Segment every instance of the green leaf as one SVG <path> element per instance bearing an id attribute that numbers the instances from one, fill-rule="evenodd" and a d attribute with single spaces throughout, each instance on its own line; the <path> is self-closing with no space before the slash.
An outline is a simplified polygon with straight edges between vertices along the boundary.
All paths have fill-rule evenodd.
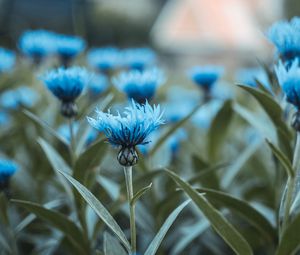
<path id="1" fill-rule="evenodd" d="M 255 227 L 267 238 L 272 242 L 276 240 L 277 236 L 276 230 L 268 220 L 259 212 L 256 209 L 246 202 L 237 198 L 233 197 L 230 195 L 222 192 L 204 188 L 201 188 L 196 190 L 202 193 L 204 193 L 208 200 L 213 202 L 213 201 L 225 207 L 233 210 L 239 214 Z"/>
<path id="2" fill-rule="evenodd" d="M 57 171 L 63 175 L 77 190 L 89 205 L 95 212 L 103 221 L 113 232 L 117 236 L 129 252 L 130 250 L 130 245 L 124 233 L 121 229 L 120 227 L 108 211 L 96 197 L 87 189 L 81 184 L 69 175 L 64 172 L 57 169 Z"/>
<path id="3" fill-rule="evenodd" d="M 83 234 L 76 224 L 70 220 L 64 215 L 60 213 L 46 208 L 41 205 L 34 203 L 26 201 L 18 200 L 11 200 L 11 201 L 33 213 L 38 217 L 48 222 L 57 229 L 64 233 L 70 240 L 74 246 L 84 254 L 88 254 L 88 250 L 87 241 Z"/>
<path id="4" fill-rule="evenodd" d="M 226 136 L 233 114 L 232 106 L 232 102 L 230 100 L 226 100 L 228 101 L 225 101 L 223 106 L 218 112 L 213 120 L 210 128 L 208 132 L 208 150 L 210 159 L 214 160 L 218 154 L 218 153 L 221 148 Z"/>
<path id="5" fill-rule="evenodd" d="M 76 164 L 74 172 L 74 177 L 79 181 L 85 180 L 84 179 L 84 177 L 88 170 L 99 165 L 101 161 L 104 157 L 106 154 L 107 150 L 107 146 L 106 139 L 101 139 L 93 144 L 84 151 L 80 156 L 76 162 Z M 60 168 L 55 168 L 58 169 L 62 169 Z"/>
<path id="6" fill-rule="evenodd" d="M 266 141 L 268 145 L 272 151 L 275 157 L 277 158 L 284 168 L 285 169 L 288 176 L 293 178 L 295 174 L 294 171 L 294 170 L 290 161 L 280 150 L 279 148 L 278 148 L 268 140 L 266 138 Z"/>
<path id="7" fill-rule="evenodd" d="M 107 232 L 105 232 L 104 235 L 104 254 L 107 255 L 127 255 L 127 253 L 126 253 L 121 245 L 118 240 L 117 240 L 111 235 Z"/>
<path id="8" fill-rule="evenodd" d="M 130 202 L 131 205 L 134 205 L 142 195 L 144 195 L 150 188 L 151 190 L 152 184 L 151 182 L 149 185 L 141 189 L 135 194 Z"/>
<path id="9" fill-rule="evenodd" d="M 168 174 L 186 193 L 190 197 L 205 216 L 210 222 L 212 226 L 215 230 L 224 240 L 235 252 L 236 254 L 251 255 L 253 254 L 251 247 L 241 234 L 237 231 L 235 227 L 218 211 L 207 201 L 204 195 L 200 194 L 194 189 L 186 182 L 182 180 L 179 176 L 169 170 L 165 170 Z"/>
<path id="10" fill-rule="evenodd" d="M 189 199 L 188 201 L 186 201 L 176 208 L 168 217 L 156 235 L 148 247 L 144 255 L 155 255 L 161 243 L 167 232 L 174 222 L 179 214 L 187 205 L 190 201 Z"/>
<path id="11" fill-rule="evenodd" d="M 44 140 L 41 138 L 39 138 L 38 141 L 47 157 L 59 180 L 65 189 L 68 194 L 72 199 L 73 195 L 71 188 L 65 180 L 61 175 L 57 174 L 56 169 L 60 169 L 65 172 L 69 174 L 72 172 L 69 166 L 54 148 Z"/>
<path id="12" fill-rule="evenodd" d="M 300 241 L 300 237 L 299 233 L 300 225 L 300 214 L 298 214 L 292 222 L 291 222 L 283 233 L 282 237 L 276 252 L 276 255 L 290 255 L 295 254 L 298 250 L 299 252 L 300 245 L 299 247 Z"/>
<path id="13" fill-rule="evenodd" d="M 66 146 L 68 147 L 69 145 L 68 141 L 63 137 L 56 131 L 51 127 L 44 121 L 42 120 L 37 116 L 29 111 L 25 109 L 24 111 L 23 109 L 24 114 L 36 123 L 45 130 L 46 130 L 52 135 L 58 139 L 60 141 Z"/>
<path id="14" fill-rule="evenodd" d="M 250 145 L 245 148 L 235 160 L 233 164 L 229 167 L 221 179 L 221 186 L 225 189 L 229 187 L 234 179 L 240 171 L 245 164 L 257 150 L 261 144 L 261 143 L 260 139 L 256 139 L 258 140 L 253 141 Z"/>
<path id="15" fill-rule="evenodd" d="M 163 135 L 159 139 L 150 151 L 149 154 L 151 156 L 155 155 L 154 154 L 173 133 L 187 122 L 199 109 L 202 105 L 197 105 L 189 114 L 174 125 L 170 127 L 168 131 Z"/>

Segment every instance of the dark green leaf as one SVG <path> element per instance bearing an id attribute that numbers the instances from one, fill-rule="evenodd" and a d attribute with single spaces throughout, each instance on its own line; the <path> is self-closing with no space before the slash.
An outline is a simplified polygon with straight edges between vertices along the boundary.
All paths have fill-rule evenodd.
<path id="1" fill-rule="evenodd" d="M 116 239 L 111 235 L 107 232 L 105 232 L 104 235 L 104 254 L 107 255 L 127 255 L 123 248 L 117 239 Z"/>
<path id="2" fill-rule="evenodd" d="M 144 255 L 155 255 L 161 243 L 167 232 L 174 222 L 179 214 L 190 201 L 186 201 L 176 208 L 168 217 L 148 247 Z"/>
<path id="3" fill-rule="evenodd" d="M 253 254 L 251 247 L 245 239 L 225 217 L 210 204 L 202 194 L 200 194 L 194 189 L 186 182 L 182 180 L 179 176 L 169 170 L 165 170 L 170 176 L 186 193 L 190 197 L 205 216 L 210 222 L 212 226 L 215 230 L 224 240 L 235 252 L 236 254 L 251 255 Z"/>
<path id="4" fill-rule="evenodd" d="M 96 197 L 87 189 L 81 184 L 69 175 L 64 172 L 57 169 L 57 171 L 63 175 L 77 190 L 85 200 L 95 212 L 103 221 L 107 226 L 109 228 L 113 231 L 129 252 L 130 249 L 130 245 L 124 233 L 121 229 L 120 227 L 108 211 Z"/>

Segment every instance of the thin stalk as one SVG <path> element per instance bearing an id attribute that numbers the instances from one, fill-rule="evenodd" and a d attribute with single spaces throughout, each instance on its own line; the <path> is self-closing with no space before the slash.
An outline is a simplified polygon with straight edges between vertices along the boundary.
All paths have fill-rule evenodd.
<path id="1" fill-rule="evenodd" d="M 124 167 L 124 171 L 126 184 L 127 194 L 128 203 L 130 211 L 130 221 L 131 241 L 131 245 L 132 253 L 134 254 L 136 251 L 136 233 L 135 214 L 135 205 L 131 203 L 131 201 L 134 195 L 133 193 L 133 189 L 132 170 L 132 166 L 128 167 Z"/>
<path id="2" fill-rule="evenodd" d="M 73 118 L 69 118 L 69 124 L 70 140 L 70 152 L 71 164 L 72 168 L 74 168 L 76 160 L 75 157 L 75 138 L 73 124 Z"/>
<path id="3" fill-rule="evenodd" d="M 283 232 L 286 228 L 288 224 L 290 212 L 290 210 L 293 200 L 295 196 L 296 187 L 299 186 L 300 170 L 298 166 L 299 165 L 300 155 L 300 135 L 298 131 L 297 133 L 296 144 L 294 152 L 293 161 L 293 168 L 296 172 L 297 173 L 293 176 L 289 176 L 287 182 L 287 187 L 285 203 L 284 212 L 283 225 L 282 230 Z"/>

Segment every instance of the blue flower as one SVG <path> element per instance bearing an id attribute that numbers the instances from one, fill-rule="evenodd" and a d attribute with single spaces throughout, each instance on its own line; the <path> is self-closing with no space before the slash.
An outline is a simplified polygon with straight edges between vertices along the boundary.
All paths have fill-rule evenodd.
<path id="1" fill-rule="evenodd" d="M 38 101 L 39 97 L 36 91 L 26 86 L 21 86 L 17 88 L 12 90 L 5 91 L 5 92 L 1 94 L 0 98 L 0 102 L 1 106 L 7 109 L 11 110 L 15 110 L 20 108 L 21 107 L 25 107 L 30 108 L 35 105 L 36 102 Z"/>
<path id="2" fill-rule="evenodd" d="M 188 71 L 188 73 L 191 79 L 199 86 L 200 86 L 206 90 L 211 90 L 212 87 L 215 83 L 220 77 L 223 74 L 224 70 L 222 67 L 216 66 L 195 66 Z"/>
<path id="3" fill-rule="evenodd" d="M 19 167 L 14 161 L 6 159 L 0 159 L 0 183 L 2 182 L 6 182 L 11 176 L 15 174 Z"/>
<path id="4" fill-rule="evenodd" d="M 106 113 L 99 111 L 95 112 L 97 113 L 96 119 L 88 117 L 89 124 L 99 131 L 104 133 L 112 145 L 117 147 L 121 147 L 118 157 L 119 163 L 124 166 L 131 166 L 137 163 L 138 157 L 135 147 L 138 145 L 143 145 L 149 143 L 149 135 L 163 123 L 162 116 L 159 105 L 151 107 L 147 101 L 143 106 L 132 101 L 132 105 L 124 110 L 124 117 L 119 114 L 113 116 L 110 112 Z"/>
<path id="5" fill-rule="evenodd" d="M 151 100 L 154 96 L 158 86 L 159 86 L 166 80 L 163 73 L 160 69 L 154 68 L 147 70 L 143 71 L 133 70 L 126 72 L 120 73 L 117 77 L 113 78 L 113 82 L 116 87 L 121 91 L 125 93 L 129 99 L 133 99 L 139 103 L 143 103 L 147 100 Z"/>
<path id="6" fill-rule="evenodd" d="M 0 125 L 1 127 L 6 126 L 9 124 L 10 120 L 10 118 L 9 114 L 3 111 L 0 111 Z"/>
<path id="7" fill-rule="evenodd" d="M 284 60 L 291 60 L 295 58 L 300 56 L 300 17 L 294 17 L 290 22 L 286 21 L 279 21 L 275 23 L 271 26 L 267 32 L 267 36 L 270 41 L 275 45 L 278 52 Z"/>
<path id="8" fill-rule="evenodd" d="M 57 36 L 56 34 L 55 45 L 56 51 L 58 55 L 62 58 L 71 59 L 75 57 L 82 52 L 85 48 L 85 42 L 82 38 L 75 36 L 58 34 Z"/>
<path id="9" fill-rule="evenodd" d="M 14 67 L 15 63 L 16 57 L 14 52 L 3 48 L 0 48 L 0 73 L 9 71 Z"/>
<path id="10" fill-rule="evenodd" d="M 49 31 L 43 30 L 31 30 L 24 32 L 21 36 L 19 40 L 19 47 L 24 54 L 31 57 L 39 60 L 49 55 L 54 53 L 55 49 L 55 33 Z"/>
<path id="11" fill-rule="evenodd" d="M 126 49 L 122 51 L 122 62 L 124 66 L 134 69 L 142 70 L 146 67 L 154 64 L 156 60 L 156 55 L 154 51 L 148 48 L 133 48 L 131 49 Z"/>
<path id="12" fill-rule="evenodd" d="M 111 47 L 107 47 L 105 48 L 95 48 L 90 50 L 87 55 L 87 60 L 89 64 L 90 65 L 98 70 L 103 71 L 105 72 L 115 68 L 119 67 L 120 63 L 120 53 L 118 49 L 116 48 Z"/>
<path id="13" fill-rule="evenodd" d="M 300 108 L 300 85 L 299 87 L 300 79 L 300 69 L 298 66 L 298 62 L 296 59 L 292 64 L 288 71 L 286 68 L 281 61 L 278 66 L 275 66 L 275 70 L 279 83 L 281 86 L 286 96 L 286 100 L 290 103 L 297 107 L 299 110 Z"/>
<path id="14" fill-rule="evenodd" d="M 109 82 L 106 76 L 102 74 L 96 74 L 96 76 L 95 74 L 89 83 L 88 88 L 88 89 L 91 95 L 96 96 L 101 94 L 107 90 L 109 86 Z"/>
<path id="15" fill-rule="evenodd" d="M 79 67 L 61 68 L 51 70 L 43 76 L 41 78 L 49 90 L 59 99 L 63 102 L 74 102 L 77 97 L 82 93 L 84 87 L 86 86 L 90 79 L 90 74 L 83 68 Z"/>

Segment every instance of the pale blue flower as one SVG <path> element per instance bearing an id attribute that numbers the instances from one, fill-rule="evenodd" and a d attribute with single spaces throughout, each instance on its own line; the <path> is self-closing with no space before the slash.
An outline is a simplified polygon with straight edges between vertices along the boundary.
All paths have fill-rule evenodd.
<path id="1" fill-rule="evenodd" d="M 104 133 L 108 139 L 109 142 L 114 146 L 120 146 L 124 148 L 129 148 L 134 147 L 140 144 L 145 144 L 149 143 L 148 136 L 162 124 L 163 124 L 162 115 L 159 105 L 151 107 L 147 102 L 143 105 L 137 104 L 133 100 L 131 106 L 126 108 L 122 117 L 119 113 L 116 115 L 112 115 L 110 112 L 106 113 L 97 110 L 95 118 L 88 117 L 88 120 L 91 126 L 95 128 L 99 131 Z"/>
<path id="2" fill-rule="evenodd" d="M 45 30 L 28 30 L 23 33 L 20 38 L 18 43 L 19 47 L 23 53 L 24 54 L 31 57 L 39 60 L 49 55 L 54 53 L 56 45 L 55 44 L 55 38 L 56 34 L 52 32 Z"/>
<path id="3" fill-rule="evenodd" d="M 52 93 L 54 95 L 63 102 L 74 102 L 77 97 L 82 93 L 83 89 L 89 81 L 91 77 L 90 73 L 86 69 L 75 66 L 77 67 L 63 68 L 63 67 L 56 69 L 51 70 L 41 77 L 41 78 L 47 87 Z"/>
<path id="4" fill-rule="evenodd" d="M 0 73 L 9 71 L 14 67 L 16 59 L 15 53 L 13 51 L 5 49 L 0 47 Z"/>
<path id="5" fill-rule="evenodd" d="M 107 77 L 105 75 L 101 74 L 95 74 L 92 78 L 90 82 L 89 81 L 88 89 L 89 93 L 93 96 L 97 96 L 103 93 L 107 90 L 109 86 L 109 82 Z"/>
<path id="6" fill-rule="evenodd" d="M 84 40 L 80 37 L 76 36 L 57 34 L 55 40 L 55 44 L 56 52 L 61 58 L 66 59 L 71 59 L 75 57 L 79 54 L 84 50 L 86 45 Z"/>
<path id="7" fill-rule="evenodd" d="M 108 47 L 104 48 L 95 48 L 90 50 L 87 55 L 87 60 L 90 66 L 91 66 L 97 69 L 97 70 L 106 72 L 107 71 L 118 68 L 120 65 L 120 53 L 118 49 L 113 47 Z"/>
<path id="8" fill-rule="evenodd" d="M 142 70 L 149 66 L 153 65 L 155 62 L 157 57 L 156 56 L 155 52 L 149 48 L 129 48 L 131 49 L 126 49 L 122 51 L 122 62 L 125 67 L 130 67 L 128 68 Z"/>
<path id="9" fill-rule="evenodd" d="M 11 176 L 15 174 L 19 167 L 16 162 L 13 161 L 8 159 L 2 159 L 4 158 L 0 159 L 0 183 L 6 182 Z"/>
<path id="10" fill-rule="evenodd" d="M 144 71 L 134 70 L 129 71 L 120 73 L 117 77 L 113 78 L 113 83 L 118 89 L 126 94 L 129 99 L 133 99 L 139 103 L 143 103 L 147 100 L 149 101 L 153 98 L 158 87 L 165 81 L 165 77 L 163 73 L 160 69 L 156 68 L 152 68 Z"/>

